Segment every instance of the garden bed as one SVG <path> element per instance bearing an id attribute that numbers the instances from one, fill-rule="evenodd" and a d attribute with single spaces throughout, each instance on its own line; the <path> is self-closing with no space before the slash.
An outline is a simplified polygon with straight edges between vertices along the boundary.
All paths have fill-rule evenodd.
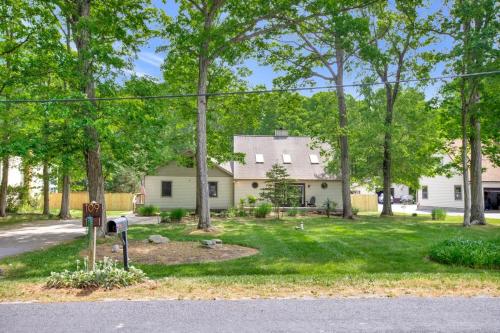
<path id="1" fill-rule="evenodd" d="M 193 263 L 214 262 L 235 259 L 254 255 L 258 253 L 257 249 L 236 245 L 226 244 L 218 245 L 213 248 L 205 248 L 198 242 L 170 242 L 162 244 L 145 243 L 141 241 L 131 241 L 129 244 L 129 259 L 132 264 L 154 264 L 171 265 Z M 123 261 L 121 248 L 117 253 L 113 253 L 111 244 L 102 244 L 97 246 L 97 258 L 101 259 L 105 256 L 119 261 Z M 80 253 L 83 257 L 87 255 L 87 251 L 85 250 Z"/>

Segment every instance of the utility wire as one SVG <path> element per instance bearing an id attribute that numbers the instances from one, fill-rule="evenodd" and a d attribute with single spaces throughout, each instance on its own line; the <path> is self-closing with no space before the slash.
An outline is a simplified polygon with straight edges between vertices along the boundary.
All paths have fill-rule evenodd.
<path id="1" fill-rule="evenodd" d="M 292 92 L 305 91 L 324 90 L 345 87 L 360 87 L 373 86 L 398 83 L 396 81 L 378 82 L 355 83 L 349 84 L 309 87 L 285 88 L 258 90 L 223 92 L 216 92 L 201 94 L 191 93 L 193 94 L 173 94 L 153 96 L 139 96 L 117 97 L 78 98 L 56 99 L 26 99 L 0 100 L 1 103 L 11 103 L 15 104 L 28 103 L 75 103 L 80 102 L 103 101 L 136 100 L 172 99 L 175 98 L 184 98 L 204 96 L 225 96 L 240 95 L 263 94 L 279 92 Z M 399 83 L 410 83 L 431 81 L 444 80 L 459 78 L 483 76 L 500 74 L 500 70 L 481 72 L 432 77 L 427 78 L 399 80 Z"/>

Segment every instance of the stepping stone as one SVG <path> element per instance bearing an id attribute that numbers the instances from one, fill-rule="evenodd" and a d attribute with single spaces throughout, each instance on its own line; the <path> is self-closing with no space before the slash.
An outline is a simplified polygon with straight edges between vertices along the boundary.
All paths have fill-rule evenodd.
<path id="1" fill-rule="evenodd" d="M 159 235 L 152 235 L 148 237 L 149 242 L 157 244 L 164 244 L 169 242 L 169 239 L 166 237 Z"/>

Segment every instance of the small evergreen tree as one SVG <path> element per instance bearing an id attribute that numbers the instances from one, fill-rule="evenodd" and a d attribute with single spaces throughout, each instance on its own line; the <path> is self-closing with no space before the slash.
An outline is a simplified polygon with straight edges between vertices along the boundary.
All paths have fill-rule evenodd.
<path id="1" fill-rule="evenodd" d="M 297 205 L 299 198 L 299 194 L 297 189 L 293 184 L 293 179 L 292 181 L 285 167 L 275 163 L 266 174 L 266 186 L 262 190 L 260 194 L 261 200 L 268 201 L 273 205 L 278 218 L 280 217 L 279 212 L 280 207 L 285 206 L 293 206 Z"/>

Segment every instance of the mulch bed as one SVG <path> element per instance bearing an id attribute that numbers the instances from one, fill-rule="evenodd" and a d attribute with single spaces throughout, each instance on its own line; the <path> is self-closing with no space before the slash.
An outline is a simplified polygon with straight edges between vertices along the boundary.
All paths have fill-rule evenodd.
<path id="1" fill-rule="evenodd" d="M 129 241 L 129 259 L 131 263 L 173 265 L 177 264 L 196 263 L 211 262 L 229 260 L 254 255 L 258 253 L 257 249 L 236 245 L 226 244 L 218 245 L 213 248 L 205 248 L 198 242 L 171 242 L 163 244 L 146 243 L 141 241 Z M 122 249 L 120 243 L 120 250 L 116 253 L 112 253 L 112 244 L 102 244 L 97 246 L 97 257 L 99 260 L 106 256 L 121 262 L 123 259 Z M 85 250 L 81 252 L 81 256 L 87 256 L 88 252 Z"/>

